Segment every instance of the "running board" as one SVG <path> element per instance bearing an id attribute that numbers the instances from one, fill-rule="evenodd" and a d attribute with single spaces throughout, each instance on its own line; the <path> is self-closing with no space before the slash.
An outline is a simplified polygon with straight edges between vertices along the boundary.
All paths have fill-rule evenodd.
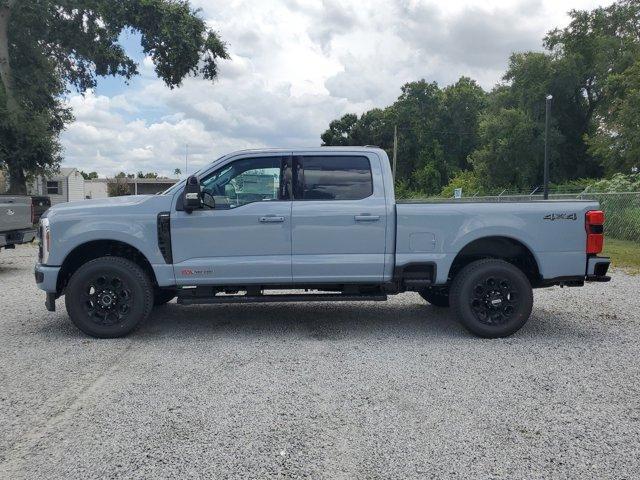
<path id="1" fill-rule="evenodd" d="M 335 302 L 358 301 L 387 301 L 387 295 L 383 294 L 300 294 L 286 295 L 282 294 L 278 295 L 228 295 L 202 296 L 182 295 L 178 294 L 177 303 L 183 305 L 206 304 L 231 304 L 254 303 L 306 302 L 325 302 L 330 301 Z"/>

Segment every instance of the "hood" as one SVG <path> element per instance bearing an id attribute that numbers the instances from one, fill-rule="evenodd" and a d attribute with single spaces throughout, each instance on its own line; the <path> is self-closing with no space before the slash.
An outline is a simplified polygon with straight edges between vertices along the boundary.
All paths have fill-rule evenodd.
<path id="1" fill-rule="evenodd" d="M 45 216 L 51 219 L 57 216 L 63 216 L 112 215 L 136 213 L 147 213 L 159 212 L 170 208 L 172 200 L 172 196 L 168 195 L 139 195 L 135 196 L 124 196 L 101 199 L 84 200 L 57 204 L 48 209 Z"/>
<path id="2" fill-rule="evenodd" d="M 92 199 L 56 204 L 49 209 L 49 212 L 53 212 L 74 210 L 78 210 L 86 208 L 92 208 L 126 206 L 138 205 L 148 199 L 154 197 L 153 195 L 129 195 L 127 196 L 112 197 L 101 199 Z"/>

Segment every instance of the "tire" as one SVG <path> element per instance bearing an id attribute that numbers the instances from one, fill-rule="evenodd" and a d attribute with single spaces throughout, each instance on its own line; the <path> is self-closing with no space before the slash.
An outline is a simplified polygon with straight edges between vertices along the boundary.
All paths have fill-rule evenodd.
<path id="1" fill-rule="evenodd" d="M 418 292 L 423 299 L 429 303 L 437 307 L 445 308 L 450 306 L 449 293 L 449 289 L 447 288 L 427 287 Z"/>
<path id="2" fill-rule="evenodd" d="M 172 289 L 157 288 L 154 292 L 154 306 L 160 306 L 165 304 L 169 302 L 176 297 L 176 291 Z"/>
<path id="3" fill-rule="evenodd" d="M 153 290 L 150 280 L 142 269 L 136 264 L 124 258 L 108 256 L 87 262 L 74 273 L 67 285 L 65 303 L 71 321 L 82 331 L 88 335 L 98 338 L 114 338 L 124 336 L 136 329 L 149 315 L 153 306 Z"/>
<path id="4" fill-rule="evenodd" d="M 451 304 L 457 317 L 465 328 L 472 333 L 481 337 L 490 338 L 497 338 L 509 336 L 519 330 L 530 317 L 533 303 L 533 295 L 532 288 L 528 279 L 521 270 L 506 261 L 495 259 L 484 259 L 473 262 L 462 269 L 454 279 L 451 287 L 450 296 Z"/>

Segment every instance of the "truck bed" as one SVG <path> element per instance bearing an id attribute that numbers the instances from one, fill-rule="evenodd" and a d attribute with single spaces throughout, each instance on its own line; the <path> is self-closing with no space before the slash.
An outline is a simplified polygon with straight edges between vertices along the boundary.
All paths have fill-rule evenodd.
<path id="1" fill-rule="evenodd" d="M 585 200 L 567 201 L 481 202 L 432 202 L 411 200 L 398 202 L 396 208 L 397 233 L 396 242 L 396 263 L 400 265 L 423 262 L 433 262 L 437 267 L 437 283 L 445 283 L 447 273 L 457 254 L 464 248 L 479 238 L 502 237 L 512 239 L 525 246 L 535 258 L 543 278 L 551 279 L 563 276 L 584 275 L 586 264 L 585 242 L 586 235 L 584 222 L 586 211 L 598 209 L 598 202 Z"/>

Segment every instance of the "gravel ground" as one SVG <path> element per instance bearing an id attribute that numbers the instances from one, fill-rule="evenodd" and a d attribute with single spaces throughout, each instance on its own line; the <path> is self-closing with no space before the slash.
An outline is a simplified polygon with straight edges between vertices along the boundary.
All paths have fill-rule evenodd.
<path id="1" fill-rule="evenodd" d="M 532 319 L 517 335 L 504 340 L 484 340 L 468 336 L 446 309 L 433 308 L 415 294 L 404 294 L 382 303 L 233 305 L 184 308 L 172 303 L 156 310 L 139 332 L 125 339 L 95 340 L 82 335 L 67 319 L 62 298 L 55 313 L 45 311 L 43 294 L 35 288 L 32 271 L 36 249 L 25 247 L 0 253 L 0 478 L 262 478 L 266 477 L 363 478 L 637 478 L 640 471 L 640 279 L 615 270 L 612 282 L 571 289 L 554 288 L 536 291 Z"/>

